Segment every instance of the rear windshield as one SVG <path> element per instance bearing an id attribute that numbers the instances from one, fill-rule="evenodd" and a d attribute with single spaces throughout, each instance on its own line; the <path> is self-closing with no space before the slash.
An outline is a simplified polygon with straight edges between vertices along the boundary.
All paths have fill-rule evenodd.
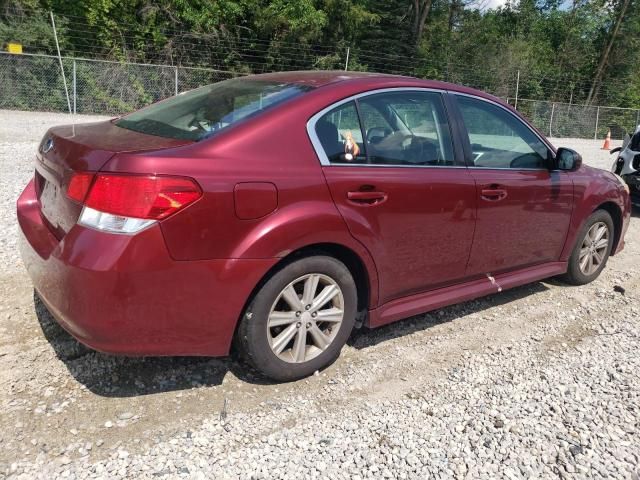
<path id="1" fill-rule="evenodd" d="M 313 88 L 305 85 L 269 82 L 242 78 L 237 78 L 220 82 L 183 93 L 125 116 L 115 121 L 116 126 L 143 133 L 164 137 L 197 141 L 210 136 L 240 121 L 292 98 L 296 97 Z"/>

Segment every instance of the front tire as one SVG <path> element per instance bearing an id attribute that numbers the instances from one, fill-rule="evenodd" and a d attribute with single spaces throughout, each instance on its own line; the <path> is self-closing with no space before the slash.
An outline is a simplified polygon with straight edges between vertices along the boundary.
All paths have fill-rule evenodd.
<path id="1" fill-rule="evenodd" d="M 294 261 L 275 273 L 259 290 L 243 314 L 237 333 L 237 341 L 240 352 L 255 368 L 265 375 L 277 381 L 290 381 L 306 377 L 334 362 L 338 357 L 354 326 L 357 308 L 357 291 L 352 275 L 344 264 L 335 258 L 326 256 L 313 256 Z"/>
<path id="2" fill-rule="evenodd" d="M 588 218 L 577 236 L 577 241 L 568 263 L 568 271 L 562 278 L 565 282 L 575 285 L 583 285 L 591 282 L 597 278 L 605 266 L 612 250 L 614 233 L 613 221 L 611 216 L 606 210 L 597 210 Z"/>

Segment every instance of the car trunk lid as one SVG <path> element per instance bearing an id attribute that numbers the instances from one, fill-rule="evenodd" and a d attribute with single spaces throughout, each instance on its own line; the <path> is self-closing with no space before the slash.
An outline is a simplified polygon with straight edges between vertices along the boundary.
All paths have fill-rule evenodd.
<path id="1" fill-rule="evenodd" d="M 118 127 L 109 121 L 90 124 L 70 125 L 51 128 L 45 136 L 37 152 L 34 181 L 43 219 L 57 238 L 61 239 L 75 224 L 82 210 L 82 205 L 69 198 L 66 193 L 69 182 L 75 172 L 98 172 L 116 153 L 155 150 L 193 143 L 188 140 L 181 140 L 159 137 L 132 131 Z"/>

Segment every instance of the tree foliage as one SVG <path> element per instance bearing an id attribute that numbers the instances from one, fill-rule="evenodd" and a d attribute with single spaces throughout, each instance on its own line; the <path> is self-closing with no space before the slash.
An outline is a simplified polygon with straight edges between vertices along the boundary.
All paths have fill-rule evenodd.
<path id="1" fill-rule="evenodd" d="M 286 69 L 343 68 L 349 48 L 349 68 L 415 75 L 463 83 L 482 88 L 505 97 L 514 96 L 516 88 L 520 97 L 564 102 L 602 104 L 640 108 L 640 0 L 508 0 L 498 9 L 483 9 L 483 0 L 86 0 L 77 3 L 62 0 L 0 0 L 0 42 L 20 41 L 27 51 L 52 53 L 52 35 L 46 11 L 52 10 L 57 18 L 63 54 L 175 65 L 205 66 L 244 73 Z"/>

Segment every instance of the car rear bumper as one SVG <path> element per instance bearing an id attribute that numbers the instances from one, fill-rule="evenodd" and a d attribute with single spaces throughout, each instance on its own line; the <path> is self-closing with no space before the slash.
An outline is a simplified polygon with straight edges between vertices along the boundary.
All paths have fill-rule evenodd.
<path id="1" fill-rule="evenodd" d="M 219 356 L 228 354 L 236 323 L 251 292 L 262 276 L 276 263 L 278 259 L 233 259 L 190 261 L 175 261 L 169 256 L 160 227 L 156 225 L 134 236 L 107 234 L 75 225 L 61 241 L 56 238 L 42 221 L 32 181 L 18 199 L 17 212 L 20 229 L 20 249 L 23 260 L 37 292 L 61 326 L 81 342 L 94 349 L 109 353 L 133 355 L 198 355 Z"/>

